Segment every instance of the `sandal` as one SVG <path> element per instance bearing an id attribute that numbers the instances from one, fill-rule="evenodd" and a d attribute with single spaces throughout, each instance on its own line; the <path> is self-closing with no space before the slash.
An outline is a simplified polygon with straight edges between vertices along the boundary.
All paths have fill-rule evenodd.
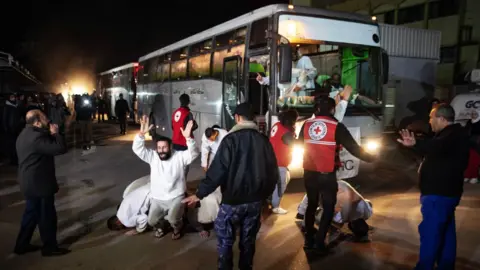
<path id="1" fill-rule="evenodd" d="M 167 234 L 161 229 L 156 229 L 155 233 L 154 234 L 155 237 L 158 238 L 162 238 Z"/>
<path id="2" fill-rule="evenodd" d="M 172 240 L 180 240 L 178 239 L 182 238 L 183 234 L 182 235 L 182 230 L 176 231 L 177 230 L 173 230 L 172 235 Z"/>

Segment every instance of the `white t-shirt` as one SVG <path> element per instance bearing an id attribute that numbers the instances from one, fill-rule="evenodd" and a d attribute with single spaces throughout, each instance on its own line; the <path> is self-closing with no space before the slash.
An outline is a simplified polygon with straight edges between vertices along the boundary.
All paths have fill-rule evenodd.
<path id="1" fill-rule="evenodd" d="M 201 166 L 203 167 L 209 167 L 211 163 L 212 162 L 220 144 L 223 139 L 228 133 L 226 130 L 219 128 L 215 128 L 219 133 L 215 141 L 211 141 L 203 134 L 202 138 L 201 155 Z M 207 165 L 207 158 L 209 164 Z M 209 158 L 209 154 L 210 152 L 210 156 Z"/>
<path id="2" fill-rule="evenodd" d="M 187 139 L 187 145 L 188 149 L 184 151 L 174 151 L 169 160 L 161 160 L 156 150 L 145 148 L 145 138 L 137 134 L 134 139 L 132 149 L 135 154 L 141 159 L 150 165 L 150 197 L 159 200 L 170 200 L 184 194 L 186 190 L 185 167 L 191 164 L 199 155 L 197 148 L 195 146 L 195 142 L 192 138 Z"/>

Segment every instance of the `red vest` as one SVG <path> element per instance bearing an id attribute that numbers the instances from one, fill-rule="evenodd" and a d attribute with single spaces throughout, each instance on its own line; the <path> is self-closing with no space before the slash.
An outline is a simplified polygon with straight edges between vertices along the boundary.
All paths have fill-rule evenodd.
<path id="1" fill-rule="evenodd" d="M 305 122 L 303 131 L 304 135 L 304 155 L 303 166 L 304 170 L 326 173 L 335 172 L 336 162 L 337 145 L 335 139 L 336 128 L 338 122 L 331 118 L 332 117 L 318 116 L 313 119 L 310 119 Z"/>
<path id="2" fill-rule="evenodd" d="M 277 122 L 272 128 L 270 134 L 270 143 L 271 143 L 276 156 L 278 167 L 288 167 L 291 161 L 291 148 L 282 141 L 282 136 L 291 131 L 288 129 L 279 122 Z"/>
<path id="3" fill-rule="evenodd" d="M 175 144 L 183 146 L 187 146 L 186 144 L 186 140 L 181 131 L 181 128 L 184 128 L 184 124 L 185 120 L 190 112 L 189 108 L 181 107 L 179 108 L 173 112 L 172 117 L 172 129 L 173 127 L 172 143 Z M 193 134 L 191 137 L 193 138 Z"/>

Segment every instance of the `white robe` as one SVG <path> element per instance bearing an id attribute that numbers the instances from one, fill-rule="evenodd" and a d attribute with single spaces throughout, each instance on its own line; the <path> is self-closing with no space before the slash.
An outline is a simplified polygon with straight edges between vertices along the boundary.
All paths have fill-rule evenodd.
<path id="1" fill-rule="evenodd" d="M 128 228 L 136 227 L 138 225 L 146 225 L 147 219 L 147 214 L 150 203 L 149 197 L 150 191 L 150 187 L 149 176 L 138 179 L 131 183 L 125 190 L 124 194 L 123 199 L 117 212 L 117 217 L 124 226 Z"/>

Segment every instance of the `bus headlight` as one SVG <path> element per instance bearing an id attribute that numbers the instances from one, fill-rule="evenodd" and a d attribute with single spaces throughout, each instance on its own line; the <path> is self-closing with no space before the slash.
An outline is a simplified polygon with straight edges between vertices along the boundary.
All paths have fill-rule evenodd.
<path id="1" fill-rule="evenodd" d="M 370 153 L 374 154 L 378 153 L 379 149 L 380 149 L 381 145 L 378 141 L 374 140 L 368 140 L 365 146 L 365 150 L 369 152 Z"/>
<path id="2" fill-rule="evenodd" d="M 294 145 L 292 151 L 292 159 L 290 164 L 288 167 L 293 169 L 298 168 L 303 168 L 303 160 L 304 150 L 303 146 L 299 145 Z"/>

